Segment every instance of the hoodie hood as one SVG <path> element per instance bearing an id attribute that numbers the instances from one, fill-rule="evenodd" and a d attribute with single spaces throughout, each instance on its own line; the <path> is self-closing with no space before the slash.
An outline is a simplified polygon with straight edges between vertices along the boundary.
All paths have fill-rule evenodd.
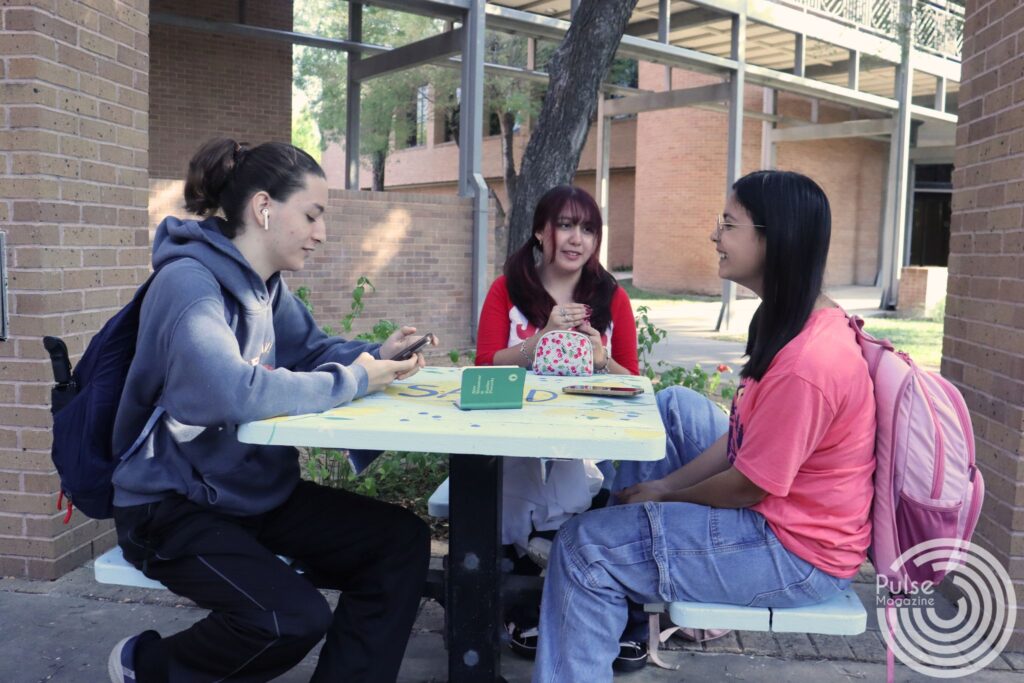
<path id="1" fill-rule="evenodd" d="M 220 227 L 224 222 L 222 218 L 212 217 L 202 221 L 184 220 L 169 216 L 161 222 L 156 231 L 153 246 L 152 266 L 155 270 L 168 261 L 184 257 L 195 259 L 216 275 L 219 284 L 246 308 L 262 307 L 268 299 L 268 291 L 272 290 L 279 276 L 275 274 L 268 283 L 264 283 L 232 241 L 221 232 Z"/>

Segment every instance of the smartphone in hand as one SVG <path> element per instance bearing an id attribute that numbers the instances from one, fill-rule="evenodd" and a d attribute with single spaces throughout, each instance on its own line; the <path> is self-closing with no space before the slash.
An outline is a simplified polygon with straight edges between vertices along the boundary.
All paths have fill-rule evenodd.
<path id="1" fill-rule="evenodd" d="M 645 392 L 643 388 L 624 386 L 598 385 L 571 385 L 562 388 L 563 393 L 572 394 L 588 395 L 626 398 L 636 396 Z"/>
<path id="2" fill-rule="evenodd" d="M 401 350 L 388 360 L 399 361 L 403 361 L 410 358 L 425 345 L 430 342 L 433 336 L 432 333 L 428 333 L 421 338 Z"/>

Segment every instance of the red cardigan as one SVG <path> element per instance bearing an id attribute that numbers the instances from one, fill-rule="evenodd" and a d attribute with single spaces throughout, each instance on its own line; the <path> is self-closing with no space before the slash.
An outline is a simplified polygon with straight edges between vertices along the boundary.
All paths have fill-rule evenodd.
<path id="1" fill-rule="evenodd" d="M 495 353 L 515 345 L 539 331 L 534 325 L 530 324 L 512 302 L 507 289 L 506 279 L 503 274 L 493 282 L 481 311 L 475 362 L 479 365 L 493 365 Z M 639 374 L 636 329 L 630 300 L 623 287 L 618 287 L 613 295 L 611 303 L 611 355 L 614 360 L 634 375 Z M 602 334 L 602 342 L 608 347 L 609 341 L 606 329 Z"/>

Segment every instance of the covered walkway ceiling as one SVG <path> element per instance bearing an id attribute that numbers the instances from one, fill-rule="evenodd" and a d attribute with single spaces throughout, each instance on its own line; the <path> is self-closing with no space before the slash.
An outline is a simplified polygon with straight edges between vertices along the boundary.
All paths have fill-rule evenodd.
<path id="1" fill-rule="evenodd" d="M 737 0 L 638 0 L 619 54 L 694 70 L 728 75 L 736 66 L 731 59 L 732 19 L 742 11 L 746 17 L 746 39 L 744 48 L 748 82 L 887 113 L 897 109 L 897 68 L 902 58 L 894 27 L 900 0 L 758 0 L 744 3 Z M 959 42 L 962 31 L 962 11 L 943 0 L 921 4 L 919 21 L 926 21 L 927 30 L 918 29 L 914 61 L 913 99 L 915 119 L 955 122 L 955 116 L 934 116 L 929 110 L 939 105 L 940 113 L 955 112 L 960 76 Z M 487 28 L 558 40 L 568 27 L 573 5 L 580 0 L 500 0 L 488 3 Z M 661 6 L 667 5 L 668 26 L 661 26 Z M 832 12 L 809 9 L 828 5 Z M 793 77 L 806 76 L 799 84 Z"/>

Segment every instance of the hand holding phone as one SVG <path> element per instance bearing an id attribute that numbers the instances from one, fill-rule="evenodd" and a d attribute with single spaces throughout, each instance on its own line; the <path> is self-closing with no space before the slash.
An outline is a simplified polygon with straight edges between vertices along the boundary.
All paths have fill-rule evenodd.
<path id="1" fill-rule="evenodd" d="M 395 355 L 387 360 L 401 361 L 406 360 L 431 341 L 433 337 L 432 333 L 428 333 L 416 341 L 397 352 Z"/>
<path id="2" fill-rule="evenodd" d="M 563 387 L 563 393 L 572 394 L 601 396 L 606 397 L 629 398 L 642 394 L 645 390 L 642 388 L 625 386 L 599 385 L 571 385 Z"/>

